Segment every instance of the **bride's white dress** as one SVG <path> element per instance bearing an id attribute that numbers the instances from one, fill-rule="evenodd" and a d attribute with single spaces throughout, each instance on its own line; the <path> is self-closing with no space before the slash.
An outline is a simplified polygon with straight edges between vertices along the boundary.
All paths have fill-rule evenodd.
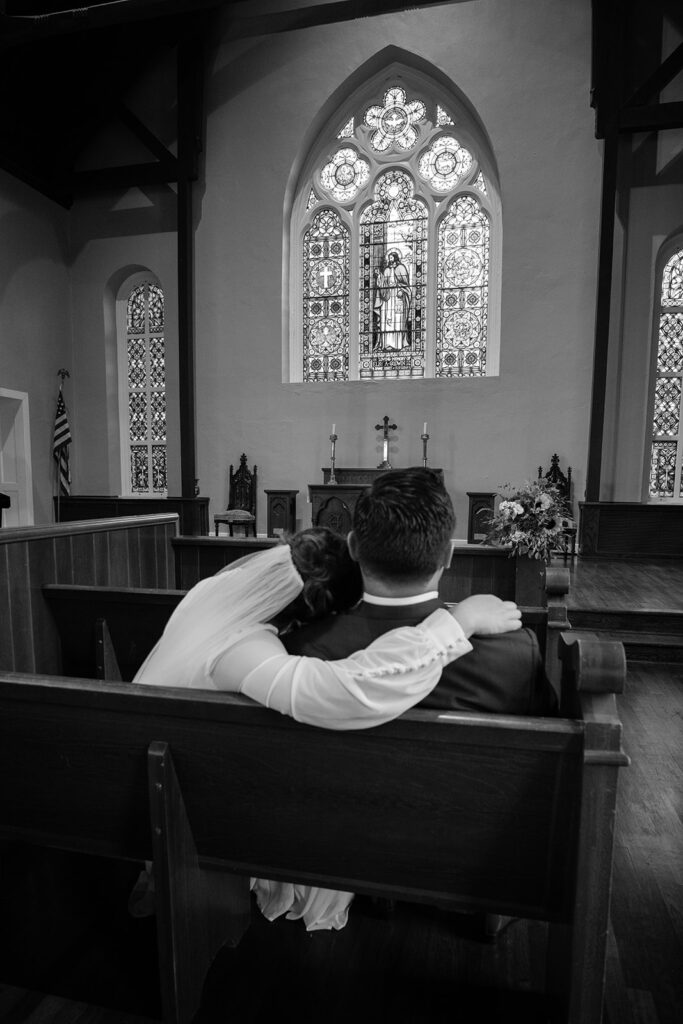
<path id="1" fill-rule="evenodd" d="M 444 609 L 434 612 L 418 626 L 392 630 L 349 658 L 332 661 L 288 655 L 273 627 L 263 624 L 288 605 L 300 591 L 303 583 L 292 562 L 288 545 L 281 545 L 199 582 L 182 600 L 167 623 L 164 633 L 133 679 L 134 683 L 238 692 L 307 724 L 338 730 L 368 728 L 392 720 L 419 702 L 436 685 L 444 665 L 473 649 L 455 619 Z M 282 915 L 303 919 L 308 930 L 343 928 L 353 894 L 292 883 L 251 879 L 260 909 L 270 921 Z"/>

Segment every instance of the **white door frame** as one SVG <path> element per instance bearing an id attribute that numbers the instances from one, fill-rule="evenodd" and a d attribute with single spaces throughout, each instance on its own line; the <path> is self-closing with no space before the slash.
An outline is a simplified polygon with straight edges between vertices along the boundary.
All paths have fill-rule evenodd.
<path id="1" fill-rule="evenodd" d="M 11 506 L 3 511 L 3 526 L 21 526 L 34 524 L 34 514 L 29 411 L 29 398 L 27 393 L 0 387 L 0 490 L 10 496 Z"/>

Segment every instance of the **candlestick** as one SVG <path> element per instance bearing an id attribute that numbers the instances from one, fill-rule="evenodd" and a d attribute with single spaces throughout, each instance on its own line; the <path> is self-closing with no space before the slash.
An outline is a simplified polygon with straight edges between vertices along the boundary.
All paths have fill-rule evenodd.
<path id="1" fill-rule="evenodd" d="M 428 467 L 427 466 L 427 443 L 430 437 L 426 429 L 427 425 L 425 422 L 424 426 L 424 430 L 421 437 L 423 444 L 423 454 L 422 463 L 424 468 Z"/>
<path id="2" fill-rule="evenodd" d="M 338 436 L 336 433 L 336 425 L 334 424 L 329 438 L 331 443 L 331 468 L 330 477 L 328 483 L 331 484 L 337 484 L 335 473 L 336 449 L 336 443 Z"/>

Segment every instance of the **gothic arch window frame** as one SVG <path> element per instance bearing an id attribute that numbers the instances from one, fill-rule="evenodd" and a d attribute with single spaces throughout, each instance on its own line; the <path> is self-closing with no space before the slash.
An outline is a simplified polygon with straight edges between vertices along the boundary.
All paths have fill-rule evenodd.
<path id="1" fill-rule="evenodd" d="M 683 265 L 683 233 L 677 233 L 662 244 L 655 260 L 653 292 L 653 307 L 651 341 L 651 369 L 648 395 L 647 418 L 648 429 L 646 440 L 643 493 L 645 502 L 663 504 L 683 504 L 683 350 L 677 368 L 660 372 L 659 368 L 660 344 L 663 317 L 672 315 L 678 319 L 683 337 L 683 295 L 680 303 L 664 304 L 662 294 L 664 283 L 664 273 L 672 258 L 679 254 Z M 659 381 L 678 379 L 678 421 L 676 434 L 655 430 L 656 404 Z M 653 493 L 651 486 L 655 444 L 675 446 L 672 495 Z"/>
<path id="2" fill-rule="evenodd" d="M 117 290 L 116 295 L 116 324 L 119 422 L 121 466 L 121 496 L 138 497 L 164 496 L 167 492 L 168 474 L 168 424 L 167 407 L 168 403 L 167 374 L 164 367 L 164 385 L 166 430 L 163 441 L 156 440 L 156 444 L 165 447 L 165 488 L 155 488 L 153 481 L 153 465 L 152 456 L 148 457 L 147 471 L 148 487 L 134 489 L 131 468 L 131 440 L 129 402 L 128 365 L 128 304 L 133 291 L 146 284 L 151 284 L 158 288 L 165 300 L 163 287 L 157 275 L 150 270 L 140 270 L 126 277 Z M 145 337 L 150 333 L 162 333 L 164 342 L 164 362 L 166 362 L 168 349 L 166 335 L 165 316 L 162 332 L 145 332 Z M 155 439 L 146 439 L 147 446 L 154 446 Z"/>
<path id="3" fill-rule="evenodd" d="M 502 210 L 497 168 L 490 141 L 474 109 L 453 85 L 449 87 L 430 74 L 402 61 L 393 61 L 365 79 L 323 122 L 304 156 L 295 184 L 289 217 L 285 219 L 285 266 L 283 332 L 283 381 L 312 384 L 304 375 L 304 250 L 306 234 L 317 214 L 326 209 L 334 211 L 350 232 L 349 271 L 349 344 L 347 384 L 360 381 L 361 297 L 359 223 L 363 211 L 373 202 L 373 194 L 382 175 L 394 168 L 406 172 L 414 185 L 414 197 L 427 205 L 428 220 L 425 352 L 424 374 L 410 379 L 459 379 L 460 375 L 471 381 L 474 376 L 498 376 L 500 363 L 502 239 Z M 439 229 L 455 197 L 471 196 L 488 217 L 488 289 L 486 299 L 486 364 L 484 374 L 435 375 L 437 300 L 437 250 Z M 426 104 L 428 119 L 418 127 L 422 133 L 407 153 L 390 146 L 387 152 L 376 152 L 369 143 L 375 129 L 359 122 L 359 114 L 380 103 L 392 87 L 400 87 L 406 93 L 406 106 L 417 100 Z M 452 189 L 435 189 L 419 172 L 420 159 L 440 140 L 452 135 L 473 160 L 470 171 L 461 174 Z M 367 177 L 350 197 L 334 200 L 321 184 L 322 172 L 342 149 L 350 149 L 370 165 Z M 346 178 L 361 177 L 351 159 L 344 166 Z M 454 123 L 437 123 L 437 113 L 443 113 Z M 353 134 L 342 134 L 354 117 Z M 485 184 L 485 192 L 475 186 L 481 179 Z M 308 208 L 312 194 L 316 201 Z"/>

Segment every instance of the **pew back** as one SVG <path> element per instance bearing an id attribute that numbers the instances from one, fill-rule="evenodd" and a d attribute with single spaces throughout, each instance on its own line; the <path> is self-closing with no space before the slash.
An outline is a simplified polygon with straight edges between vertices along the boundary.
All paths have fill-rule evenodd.
<path id="1" fill-rule="evenodd" d="M 47 845 L 123 858 L 142 859 L 152 857 L 146 792 L 147 752 L 150 741 L 168 742 L 200 857 L 223 862 L 231 871 L 298 880 L 375 894 L 396 891 L 413 900 L 434 899 L 551 920 L 568 914 L 584 736 L 578 722 L 413 711 L 393 723 L 367 731 L 332 733 L 299 724 L 236 695 L 201 694 L 104 682 L 3 677 L 0 683 L 0 772 L 13 783 L 3 788 L 0 835 L 32 841 L 38 831 Z"/>
<path id="2" fill-rule="evenodd" d="M 413 710 L 396 721 L 367 731 L 334 732 L 301 725 L 236 695 L 137 686 L 113 682 L 0 673 L 0 839 L 126 859 L 153 859 L 158 873 L 157 926 L 164 1019 L 170 1024 L 189 1024 L 199 1004 L 204 976 L 218 948 L 227 941 L 237 942 L 248 921 L 248 880 L 251 875 L 549 921 L 548 989 L 557 996 L 561 1019 L 574 1024 L 600 1024 L 611 882 L 613 829 L 618 768 L 627 763 L 613 694 L 621 689 L 626 668 L 623 646 L 570 634 L 562 642 L 563 704 L 575 717 L 548 719 Z"/>
<path id="3" fill-rule="evenodd" d="M 168 619 L 184 595 L 184 591 L 174 590 L 47 584 L 41 589 L 58 629 L 61 651 L 61 673 L 68 675 L 89 678 L 110 678 L 130 681 L 162 633 Z M 523 624 L 535 631 L 541 651 L 545 654 L 548 620 L 546 608 L 522 608 Z M 112 663 L 118 663 L 118 669 L 109 674 L 104 670 L 103 644 L 110 644 Z"/>

